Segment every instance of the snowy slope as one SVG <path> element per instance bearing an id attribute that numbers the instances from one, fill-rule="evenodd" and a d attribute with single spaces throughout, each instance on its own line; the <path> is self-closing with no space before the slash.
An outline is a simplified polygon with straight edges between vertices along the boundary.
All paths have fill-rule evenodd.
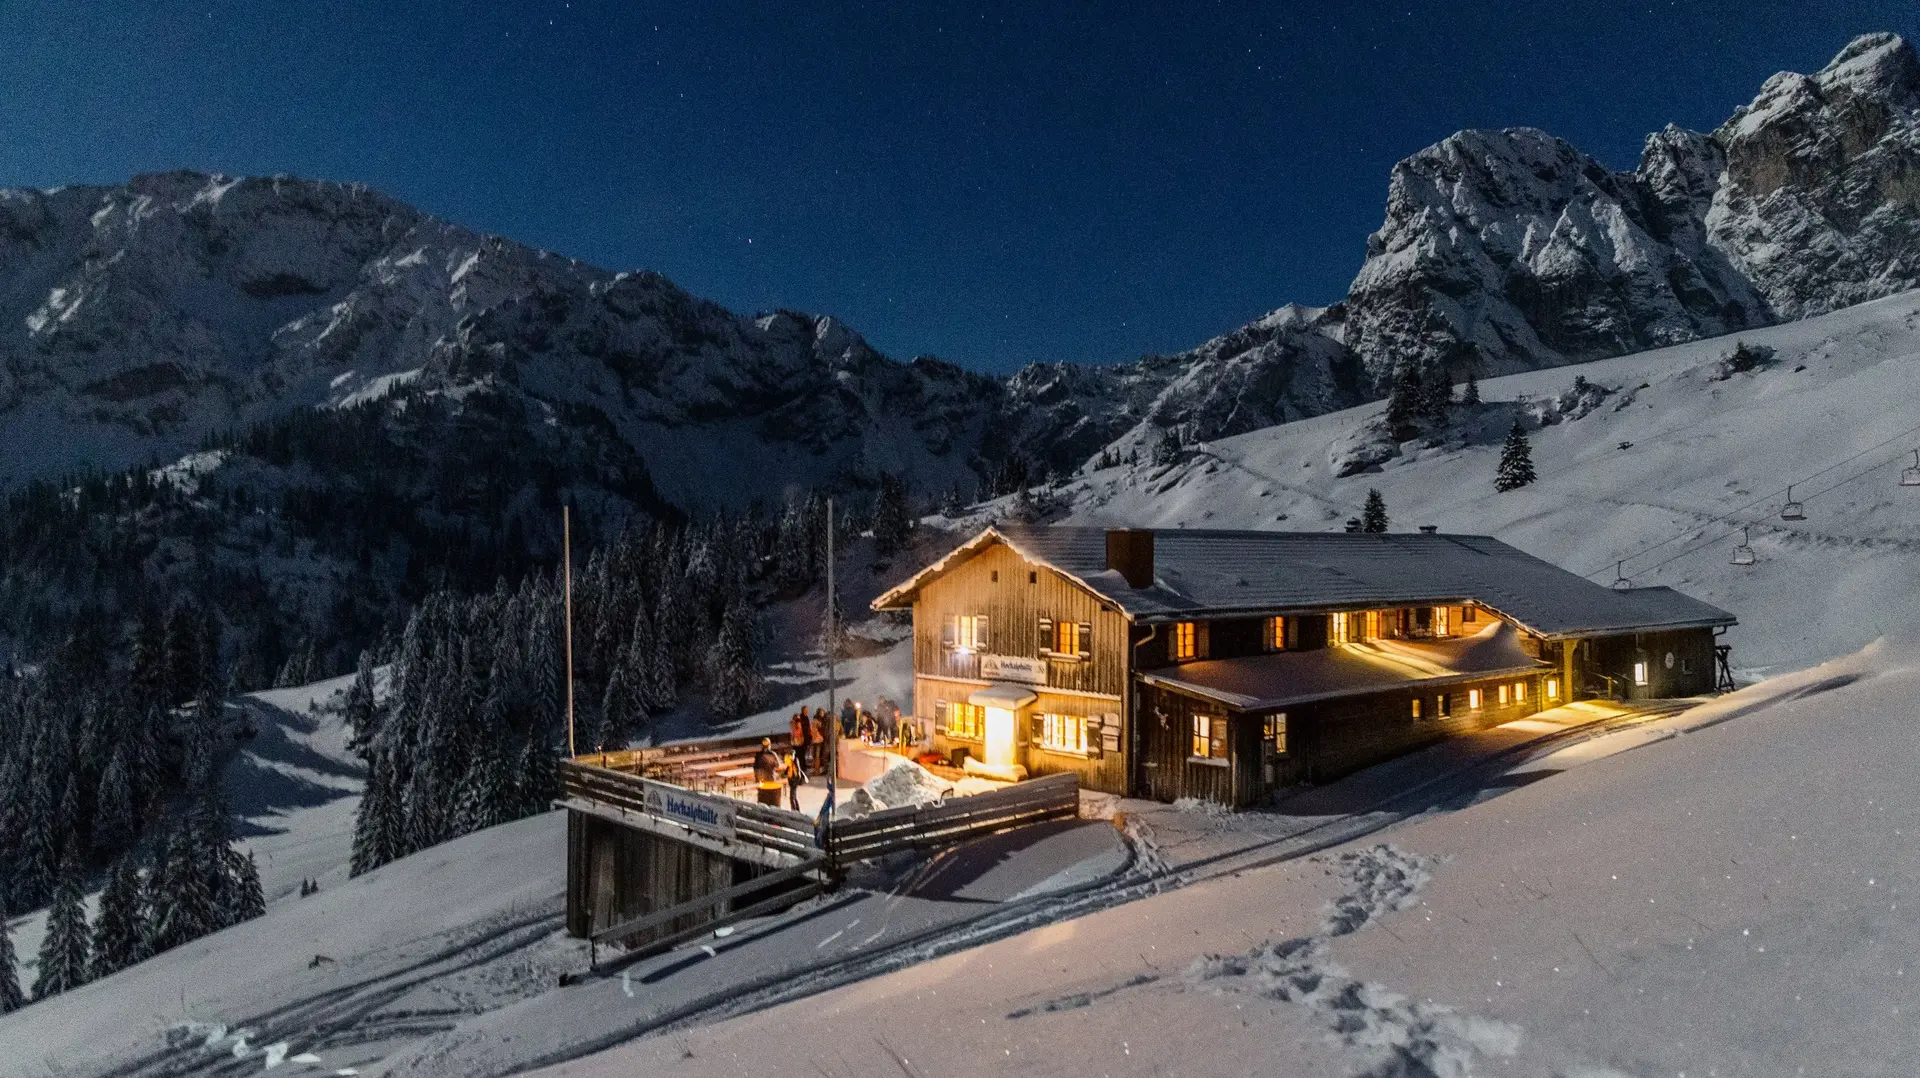
<path id="1" fill-rule="evenodd" d="M 1747 689 L 1673 721 L 1690 732 L 1648 744 L 1633 730 L 1585 748 L 1585 761 L 1553 756 L 1514 776 L 1512 792 L 1302 861 L 1235 873 L 731 1021 L 637 1042 L 538 1073 L 543 1078 L 604 1078 L 632 1074 L 703 1078 L 781 1073 L 1076 1076 L 1433 1075 L 1505 1074 L 1595 1078 L 1631 1075 L 1900 1074 L 1920 1044 L 1914 974 L 1920 926 L 1906 911 L 1920 880 L 1912 849 L 1920 802 L 1910 775 L 1912 700 L 1920 690 L 1920 648 L 1878 645 L 1840 662 Z"/>
<path id="2" fill-rule="evenodd" d="M 1481 383 L 1485 406 L 1457 422 L 1440 444 L 1374 445 L 1378 403 L 1202 445 L 1171 466 L 1107 469 L 1067 486 L 1068 519 L 1079 524 L 1337 531 L 1359 511 L 1369 488 L 1381 490 L 1396 531 L 1432 523 L 1445 532 L 1488 534 L 1599 582 L 1612 581 L 1618 560 L 1634 585 L 1668 584 L 1733 611 L 1742 621 L 1731 635 L 1736 666 L 1754 672 L 1807 665 L 1859 648 L 1886 630 L 1920 625 L 1920 490 L 1896 485 L 1920 440 L 1920 292 L 1911 292 L 1821 317 L 1738 335 L 1737 339 L 1777 350 L 1771 366 L 1716 381 L 1717 367 L 1737 338 L 1712 339 L 1564 369 L 1520 374 Z M 1538 482 L 1503 495 L 1492 488 L 1502 438 L 1515 415 L 1527 417 Z M 1576 374 L 1610 391 L 1591 411 L 1562 404 Z M 1374 470 L 1339 476 L 1358 446 L 1389 457 Z M 1728 564 L 1746 524 L 1759 562 L 1745 569 Z M 1789 482 L 1807 510 L 1804 522 L 1779 519 Z"/>

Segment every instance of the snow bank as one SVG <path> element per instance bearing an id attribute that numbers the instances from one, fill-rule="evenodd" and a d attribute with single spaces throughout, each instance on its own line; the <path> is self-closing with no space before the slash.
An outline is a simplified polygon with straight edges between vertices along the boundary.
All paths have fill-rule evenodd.
<path id="1" fill-rule="evenodd" d="M 924 767 L 904 756 L 892 756 L 885 771 L 863 784 L 862 788 L 876 809 L 915 806 L 939 801 L 953 791 L 954 784 L 938 777 Z"/>

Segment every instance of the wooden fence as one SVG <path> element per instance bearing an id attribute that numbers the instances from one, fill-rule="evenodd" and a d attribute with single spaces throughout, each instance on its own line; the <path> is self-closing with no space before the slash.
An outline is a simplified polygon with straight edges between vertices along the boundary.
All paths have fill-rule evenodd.
<path id="1" fill-rule="evenodd" d="M 927 849 L 952 844 L 973 836 L 1050 819 L 1075 817 L 1078 812 L 1078 777 L 1072 773 L 1061 773 L 1020 783 L 992 792 L 957 798 L 923 806 L 883 810 L 854 820 L 836 821 L 832 829 L 831 854 L 833 862 L 846 864 L 906 849 Z"/>
<path id="2" fill-rule="evenodd" d="M 572 760 L 560 764 L 563 787 L 568 798 L 614 810 L 623 816 L 642 815 L 723 844 L 745 844 L 779 854 L 792 862 L 809 861 L 822 855 L 812 818 L 803 813 L 701 792 Z M 848 864 L 907 849 L 925 850 L 950 845 L 981 834 L 1052 819 L 1076 817 L 1078 810 L 1078 777 L 1072 773 L 1058 773 L 989 792 L 916 807 L 889 809 L 832 824 L 829 864 Z"/>

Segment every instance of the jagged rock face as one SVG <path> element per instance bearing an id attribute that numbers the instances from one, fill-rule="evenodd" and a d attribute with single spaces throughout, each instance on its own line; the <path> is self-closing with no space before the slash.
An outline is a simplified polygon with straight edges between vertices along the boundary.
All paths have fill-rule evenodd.
<path id="1" fill-rule="evenodd" d="M 1349 345 L 1359 353 L 1378 390 L 1400 360 L 1494 373 L 1602 357 L 1822 312 L 1920 284 L 1920 108 L 1920 66 L 1910 45 L 1892 34 L 1859 37 L 1814 77 L 1785 73 L 1768 80 L 1755 101 L 1710 135 L 1669 128 L 1650 137 L 1634 173 L 1614 173 L 1563 141 L 1529 128 L 1461 132 L 1399 163 L 1391 177 L 1386 222 L 1369 240 L 1366 260 L 1349 293 Z"/>
<path id="2" fill-rule="evenodd" d="M 571 424 L 614 457 L 638 457 L 682 508 L 737 506 L 795 484 L 870 482 L 879 471 L 905 472 L 924 484 L 951 482 L 965 472 L 1004 396 L 1001 383 L 936 361 L 892 362 L 836 320 L 782 312 L 750 320 L 690 296 L 657 274 L 615 274 L 432 218 L 356 185 L 173 173 L 138 177 L 125 186 L 0 192 L 0 480 L 15 480 L 170 459 L 212 433 L 304 408 L 371 400 L 401 382 L 464 399 L 480 392 L 522 398 L 488 414 Z"/>
<path id="3" fill-rule="evenodd" d="M 1910 44 L 1890 33 L 1857 38 L 1826 67 L 1813 76 L 1783 73 L 1768 79 L 1759 96 L 1710 136 L 1725 153 L 1724 178 L 1706 218 L 1710 239 L 1751 280 L 1781 318 L 1806 317 L 1920 285 L 1920 62 Z"/>
<path id="4" fill-rule="evenodd" d="M 1121 454 L 1149 448 L 1161 430 L 1178 430 L 1188 441 L 1225 437 L 1342 408 L 1361 401 L 1362 372 L 1338 337 L 1343 311 L 1290 305 L 1188 352 L 1147 358 L 1112 368 L 1050 363 L 1029 366 L 1010 379 L 1009 394 L 1019 432 L 1016 441 L 1032 455 L 1059 464 L 1078 464 L 1107 447 Z"/>

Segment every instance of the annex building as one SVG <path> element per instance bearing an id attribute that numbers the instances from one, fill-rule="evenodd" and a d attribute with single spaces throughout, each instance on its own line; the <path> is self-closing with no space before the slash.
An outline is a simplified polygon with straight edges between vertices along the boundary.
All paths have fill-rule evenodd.
<path id="1" fill-rule="evenodd" d="M 1444 737 L 1479 730 L 1579 699 L 1693 696 L 1730 686 L 1722 634 L 1737 621 L 1732 614 L 1662 586 L 1619 590 L 1601 586 L 1485 536 L 1017 527 L 990 526 L 873 603 L 876 610 L 911 610 L 914 623 L 914 717 L 932 729 L 934 751 L 1036 776 L 1071 771 L 1085 788 L 1169 801 L 1192 796 L 1241 807 L 1302 781 L 1322 782 Z"/>

